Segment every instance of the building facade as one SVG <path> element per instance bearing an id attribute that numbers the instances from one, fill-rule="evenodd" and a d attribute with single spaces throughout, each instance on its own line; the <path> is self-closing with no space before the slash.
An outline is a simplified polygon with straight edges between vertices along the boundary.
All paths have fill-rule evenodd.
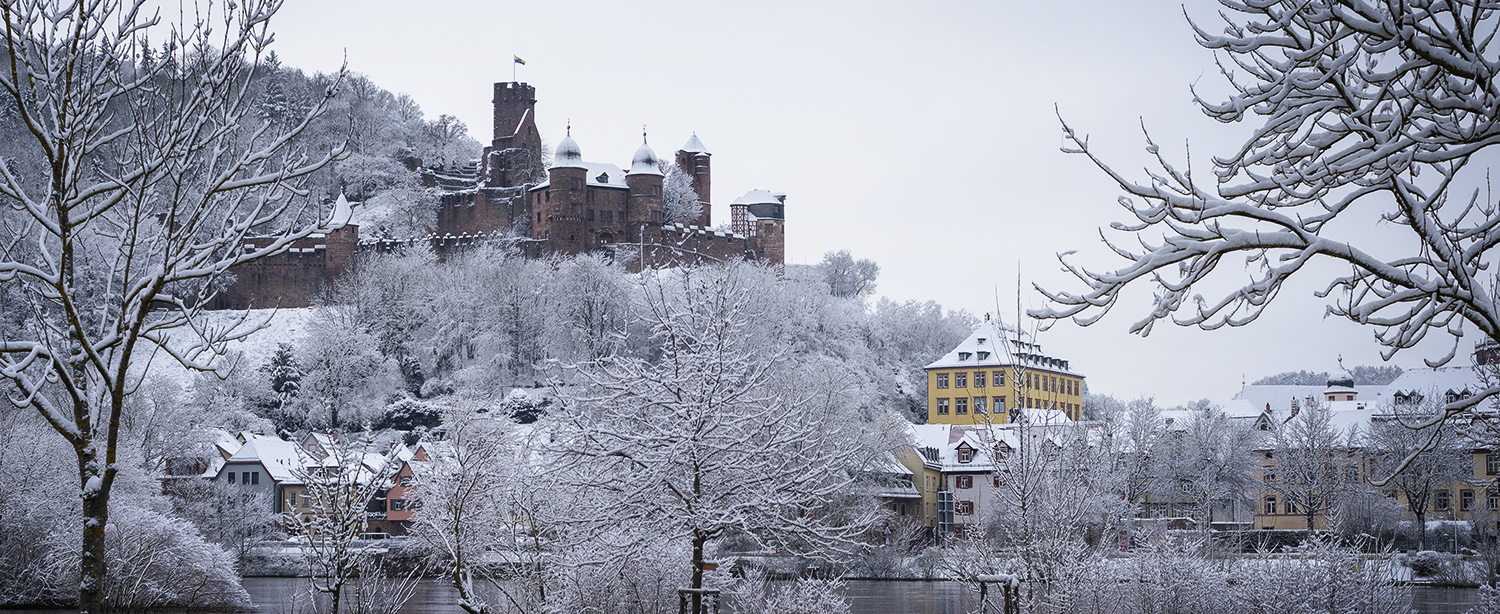
<path id="1" fill-rule="evenodd" d="M 1013 328 L 987 317 L 970 336 L 942 358 L 926 366 L 928 410 L 928 422 L 954 425 L 997 424 L 1011 422 L 1017 410 L 1057 410 L 1076 422 L 1080 418 L 1084 376 L 1071 370 L 1069 361 L 1045 355 L 1041 347 Z"/>

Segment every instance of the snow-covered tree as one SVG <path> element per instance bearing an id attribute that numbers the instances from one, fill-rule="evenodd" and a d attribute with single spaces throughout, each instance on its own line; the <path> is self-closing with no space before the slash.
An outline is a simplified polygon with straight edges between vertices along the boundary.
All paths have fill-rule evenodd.
<path id="1" fill-rule="evenodd" d="M 1187 420 L 1183 429 L 1172 434 L 1157 450 L 1161 453 L 1162 479 L 1159 486 L 1168 497 L 1188 503 L 1197 515 L 1200 528 L 1206 535 L 1210 528 L 1214 509 L 1245 502 L 1253 484 L 1251 451 L 1256 442 L 1250 427 L 1232 420 L 1216 405 L 1195 411 Z"/>
<path id="2" fill-rule="evenodd" d="M 874 261 L 867 259 L 855 260 L 847 250 L 827 252 L 818 267 L 830 294 L 840 297 L 855 297 L 873 294 L 880 268 Z"/>
<path id="3" fill-rule="evenodd" d="M 663 218 L 666 223 L 696 224 L 702 213 L 703 202 L 692 186 L 692 176 L 673 163 L 666 168 L 662 192 Z"/>
<path id="4" fill-rule="evenodd" d="M 328 595 L 329 605 L 328 614 L 339 614 L 346 586 L 357 579 L 372 581 L 371 574 L 377 571 L 371 550 L 359 547 L 357 537 L 365 530 L 369 504 L 388 487 L 391 459 L 372 450 L 373 442 L 368 439 L 356 440 L 353 436 L 325 438 L 316 455 L 306 454 L 302 460 L 304 465 L 294 470 L 295 477 L 304 484 L 304 489 L 284 502 L 283 524 L 293 532 L 308 537 L 301 550 L 312 573 L 311 590 Z"/>
<path id="5" fill-rule="evenodd" d="M 736 263 L 662 271 L 643 276 L 641 317 L 658 349 L 655 357 L 616 355 L 579 366 L 583 389 L 561 396 L 568 418 L 558 446 L 568 461 L 559 478 L 599 495 L 602 503 L 576 518 L 607 529 L 642 527 L 666 539 L 690 545 L 691 588 L 703 588 L 708 542 L 735 532 L 795 550 L 815 549 L 823 556 L 850 551 L 877 516 L 871 507 L 834 507 L 834 503 L 854 496 L 845 448 L 852 434 L 829 423 L 837 406 L 807 390 L 783 384 L 786 347 L 752 345 L 751 327 L 761 315 L 752 311 L 754 264 Z"/>
<path id="6" fill-rule="evenodd" d="M 1333 424 L 1329 407 L 1314 399 L 1302 405 L 1296 416 L 1277 426 L 1264 453 L 1269 455 L 1262 467 L 1262 476 L 1265 488 L 1279 497 L 1290 514 L 1295 513 L 1305 518 L 1307 531 L 1315 530 L 1315 521 L 1336 509 L 1350 486 L 1362 479 L 1358 461 L 1351 454 L 1355 434 L 1342 431 Z"/>
<path id="7" fill-rule="evenodd" d="M 373 410 L 391 390 L 386 379 L 386 362 L 378 351 L 376 340 L 352 321 L 353 315 L 340 308 L 330 308 L 322 311 L 322 316 L 314 321 L 307 336 L 300 342 L 298 363 L 303 365 L 303 377 L 300 383 L 300 398 L 309 418 L 309 424 L 337 430 L 348 424 L 374 418 Z"/>
<path id="8" fill-rule="evenodd" d="M 181 23 L 163 24 L 147 0 L 15 0 L 0 4 L 6 62 L 0 70 L 0 90 L 15 116 L 4 123 L 23 126 L 21 138 L 5 141 L 6 156 L 41 162 L 21 167 L 0 164 L 0 193 L 5 219 L 0 231 L 0 278 L 31 307 L 0 332 L 0 371 L 13 405 L 36 409 L 73 450 L 81 501 L 80 612 L 100 612 L 108 563 L 105 554 L 111 495 L 120 467 L 120 417 L 149 360 L 175 360 L 191 368 L 206 369 L 225 341 L 247 335 L 256 326 L 204 327 L 198 315 L 217 278 L 235 265 L 274 255 L 327 224 L 328 218 L 302 188 L 307 177 L 344 153 L 339 147 L 309 157 L 291 144 L 291 136 L 308 125 L 307 118 L 283 132 L 255 117 L 250 83 L 260 56 L 272 39 L 267 24 L 280 3 L 274 0 L 204 3 Z M 147 71 L 135 64 L 148 32 L 167 36 L 169 54 Z M 340 80 L 333 77 L 331 88 L 308 115 L 319 116 Z M 264 247 L 245 249 L 251 234 L 273 235 Z"/>
<path id="9" fill-rule="evenodd" d="M 1382 420 L 1374 421 L 1364 439 L 1365 447 L 1371 460 L 1372 478 L 1383 481 L 1386 487 L 1394 489 L 1406 500 L 1407 508 L 1415 518 L 1418 532 L 1418 550 L 1427 550 L 1426 520 L 1432 497 L 1439 490 L 1474 477 L 1469 441 L 1459 433 L 1453 424 L 1432 424 L 1432 418 L 1441 413 L 1444 402 L 1441 392 L 1433 390 L 1427 392 L 1419 402 L 1394 404 L 1381 410 Z M 1412 450 L 1421 450 L 1412 457 Z"/>
<path id="10" fill-rule="evenodd" d="M 1494 294 L 1493 248 L 1500 239 L 1500 205 L 1488 191 L 1486 152 L 1500 140 L 1500 88 L 1495 87 L 1497 22 L 1488 4 L 1474 0 L 1429 3 L 1313 0 L 1249 2 L 1222 0 L 1221 25 L 1189 21 L 1199 44 L 1213 52 L 1229 88 L 1228 100 L 1194 99 L 1202 112 L 1224 123 L 1248 123 L 1245 140 L 1236 149 L 1211 157 L 1213 174 L 1195 174 L 1147 137 L 1146 150 L 1156 164 L 1143 181 L 1127 176 L 1097 156 L 1088 137 L 1063 124 L 1068 150 L 1087 157 L 1126 193 L 1120 200 L 1127 219 L 1111 226 L 1126 236 L 1109 244 L 1127 262 L 1113 271 L 1075 265 L 1068 251 L 1063 264 L 1085 286 L 1079 291 L 1046 289 L 1050 305 L 1036 315 L 1091 325 L 1113 308 L 1127 286 L 1154 286 L 1153 308 L 1129 329 L 1144 335 L 1160 320 L 1207 329 L 1252 323 L 1293 277 L 1314 277 L 1329 314 L 1372 328 L 1386 358 L 1437 333 L 1457 337 L 1466 328 L 1488 339 L 1500 338 L 1500 303 Z M 1500 390 L 1490 387 L 1474 396 L 1447 404 L 1446 416 L 1473 407 Z"/>

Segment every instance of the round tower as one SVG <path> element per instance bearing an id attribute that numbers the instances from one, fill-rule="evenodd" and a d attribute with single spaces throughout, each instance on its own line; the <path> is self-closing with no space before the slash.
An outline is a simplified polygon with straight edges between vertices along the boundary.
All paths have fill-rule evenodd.
<path id="1" fill-rule="evenodd" d="M 643 143 L 633 157 L 631 168 L 626 175 L 626 182 L 629 189 L 626 214 L 626 228 L 630 235 L 625 241 L 651 243 L 659 241 L 663 216 L 663 202 L 662 198 L 663 176 L 659 167 L 659 159 L 643 138 Z"/>
<path id="2" fill-rule="evenodd" d="M 571 254 L 582 253 L 592 244 L 584 220 L 584 203 L 587 186 L 587 169 L 582 160 L 581 151 L 576 142 L 571 139 L 570 125 L 566 135 L 556 148 L 553 165 L 549 168 L 549 183 L 540 209 L 534 208 L 534 231 L 538 238 L 546 239 L 550 251 Z"/>
<path id="3" fill-rule="evenodd" d="M 694 225 L 706 228 L 711 226 L 711 204 L 710 200 L 711 178 L 710 154 L 694 132 L 688 142 L 676 154 L 676 162 L 681 171 L 689 174 L 692 180 L 692 187 L 701 204 L 701 213 Z"/>

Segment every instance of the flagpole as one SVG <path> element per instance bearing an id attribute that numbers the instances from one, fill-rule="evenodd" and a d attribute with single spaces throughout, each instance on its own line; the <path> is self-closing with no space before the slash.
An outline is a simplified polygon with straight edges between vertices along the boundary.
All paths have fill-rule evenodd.
<path id="1" fill-rule="evenodd" d="M 516 67 L 517 63 L 513 60 L 512 64 L 513 72 L 513 76 L 512 83 L 517 82 L 516 79 Z"/>

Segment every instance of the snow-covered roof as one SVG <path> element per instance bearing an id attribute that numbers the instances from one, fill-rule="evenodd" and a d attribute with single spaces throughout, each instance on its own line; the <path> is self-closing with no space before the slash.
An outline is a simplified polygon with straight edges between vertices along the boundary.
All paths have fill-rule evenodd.
<path id="1" fill-rule="evenodd" d="M 584 168 L 586 173 L 586 182 L 589 187 L 602 187 L 624 189 L 628 188 L 625 178 L 626 174 L 619 166 L 610 163 L 588 162 L 580 162 L 576 165 L 569 168 Z M 550 186 L 550 179 L 533 187 L 530 191 L 544 190 Z"/>
<path id="2" fill-rule="evenodd" d="M 1409 396 L 1414 393 L 1426 398 L 1436 393 L 1440 402 L 1449 392 L 1461 396 L 1472 394 L 1485 389 L 1484 385 L 1471 367 L 1465 366 L 1415 369 L 1405 371 L 1380 392 L 1372 396 L 1372 401 L 1377 407 L 1386 408 L 1395 403 L 1395 395 Z"/>
<path id="3" fill-rule="evenodd" d="M 331 231 L 340 229 L 349 224 L 352 217 L 352 207 L 342 192 L 338 197 L 334 204 L 333 210 L 328 223 L 324 225 L 323 230 Z"/>
<path id="4" fill-rule="evenodd" d="M 964 426 L 944 424 L 909 425 L 908 438 L 916 448 L 933 448 L 938 452 L 937 464 L 942 472 L 989 472 L 995 470 L 991 452 L 997 444 L 1003 450 L 1014 450 L 1020 446 L 1019 436 L 1027 436 L 1056 444 L 1077 431 L 1072 429 L 1086 426 L 1069 421 L 1065 423 L 1033 423 L 1041 425 L 1025 428 L 1016 424 L 1004 424 Z M 960 462 L 960 448 L 967 448 L 974 451 L 967 462 Z"/>
<path id="5" fill-rule="evenodd" d="M 569 134 L 560 142 L 555 151 L 552 168 L 578 168 L 583 167 L 583 162 L 580 149 L 577 143 L 573 140 Z"/>
<path id="6" fill-rule="evenodd" d="M 659 160 L 654 152 L 645 142 L 638 148 L 633 157 L 629 174 L 636 175 L 662 175 L 659 165 Z"/>
<path id="7" fill-rule="evenodd" d="M 752 189 L 745 194 L 733 201 L 731 205 L 775 204 L 782 204 L 785 195 L 778 194 L 767 190 L 757 189 Z"/>
<path id="8" fill-rule="evenodd" d="M 1268 406 L 1275 415 L 1287 416 L 1294 398 L 1298 401 L 1299 406 L 1303 405 L 1308 397 L 1322 401 L 1324 393 L 1328 390 L 1327 386 L 1311 385 L 1246 385 L 1233 399 L 1249 402 L 1263 412 Z M 1354 386 L 1353 390 L 1361 400 L 1374 399 L 1384 390 L 1385 386 Z"/>
<path id="9" fill-rule="evenodd" d="M 680 150 L 681 151 L 692 153 L 700 153 L 707 154 L 709 153 L 701 141 L 694 132 L 688 141 Z"/>
<path id="10" fill-rule="evenodd" d="M 298 484 L 302 481 L 295 473 L 304 466 L 302 453 L 296 443 L 269 437 L 258 437 L 244 443 L 226 462 L 230 463 L 261 463 L 275 482 Z"/>
<path id="11" fill-rule="evenodd" d="M 937 361 L 927 365 L 926 369 L 961 367 L 985 367 L 1023 365 L 1052 371 L 1072 374 L 1068 361 L 1043 355 L 1041 346 L 1029 342 L 1016 340 L 1015 329 L 996 320 L 985 320 L 978 325 L 969 337 Z"/>

